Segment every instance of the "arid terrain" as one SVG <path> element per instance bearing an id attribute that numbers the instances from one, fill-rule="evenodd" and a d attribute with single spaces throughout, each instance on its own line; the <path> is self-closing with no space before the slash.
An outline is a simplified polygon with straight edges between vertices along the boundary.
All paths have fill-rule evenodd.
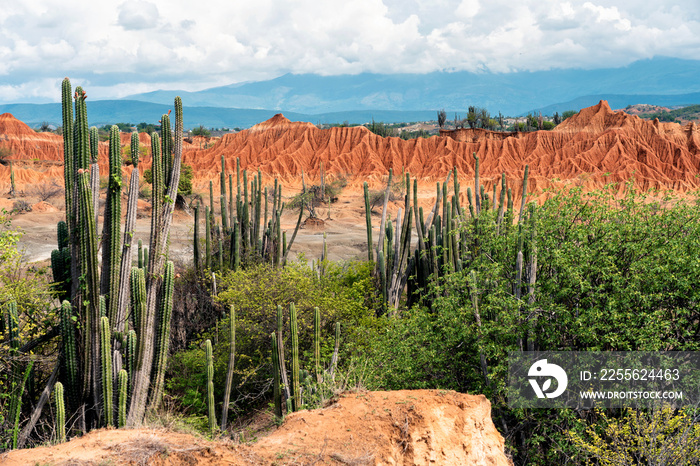
<path id="1" fill-rule="evenodd" d="M 98 430 L 80 438 L 55 446 L 16 451 L 0 456 L 0 461 L 4 466 L 48 465 L 151 464 L 174 465 L 215 464 L 240 465 L 330 464 L 347 465 L 447 465 L 504 466 L 511 464 L 503 452 L 505 442 L 491 421 L 491 405 L 485 397 L 461 394 L 451 391 L 421 390 L 417 391 L 369 392 L 342 395 L 338 401 L 323 409 L 290 414 L 278 429 L 264 434 L 255 443 L 245 439 L 212 441 L 186 434 L 163 430 L 143 429 Z"/>
<path id="2" fill-rule="evenodd" d="M 320 129 L 309 123 L 292 123 L 280 114 L 251 128 L 213 141 L 196 140 L 185 144 L 183 162 L 193 167 L 194 191 L 208 204 L 210 180 L 217 200 L 222 155 L 226 161 L 226 173 L 235 176 L 236 158 L 243 169 L 262 173 L 264 186 L 272 186 L 275 177 L 283 184 L 283 198 L 287 202 L 305 186 L 319 185 L 322 164 L 327 183 L 338 182 L 345 186 L 335 202 L 322 204 L 315 210 L 320 222 L 306 224 L 297 238 L 292 252 L 312 260 L 321 255 L 324 232 L 328 237 L 330 260 L 364 258 L 367 250 L 362 186 L 365 180 L 374 191 L 385 188 L 389 168 L 398 182 L 405 172 L 418 179 L 419 205 L 429 208 L 435 201 L 436 185 L 456 166 L 466 204 L 466 187 L 473 184 L 476 154 L 479 159 L 481 183 L 489 194 L 504 172 L 516 199 L 521 198 L 524 167 L 529 166 L 528 199 L 544 199 L 548 190 L 568 186 L 593 190 L 615 182 L 621 191 L 629 181 L 640 189 L 672 190 L 680 194 L 690 194 L 700 188 L 700 132 L 697 126 L 645 121 L 636 116 L 612 111 L 605 100 L 570 118 L 551 131 L 508 133 L 466 129 L 424 139 L 381 138 L 363 127 Z M 0 460 L 4 464 L 120 464 L 124 462 L 169 464 L 508 464 L 503 452 L 503 441 L 490 419 L 490 405 L 485 398 L 447 392 L 427 391 L 423 392 L 375 392 L 347 395 L 325 409 L 289 415 L 281 427 L 251 446 L 235 441 L 212 442 L 180 433 L 146 430 L 98 431 L 64 445 L 11 453 Z M 21 201 L 32 207 L 30 212 L 12 214 L 12 223 L 26 232 L 22 240 L 28 262 L 46 261 L 56 244 L 56 223 L 64 218 L 62 150 L 62 137 L 51 133 L 37 133 L 8 114 L 0 115 L 0 145 L 10 150 L 16 192 L 11 196 L 10 164 L 0 165 L 0 207 L 10 211 Z M 177 211 L 170 237 L 171 258 L 183 265 L 192 259 L 193 219 L 189 211 Z M 147 243 L 150 226 L 147 216 L 138 220 L 135 237 Z M 282 228 L 291 233 L 298 213 L 288 208 L 282 219 Z M 107 173 L 107 144 L 100 143 L 100 173 Z M 391 202 L 390 213 L 394 217 L 402 201 Z M 138 168 L 143 171 L 151 165 L 147 154 Z M 381 207 L 376 207 L 374 227 L 378 229 Z M 141 144 L 150 148 L 149 136 L 141 134 Z M 140 200 L 140 209 L 147 212 L 150 203 Z M 122 135 L 122 146 L 128 145 L 128 135 Z M 128 176 L 133 167 L 125 166 L 123 173 Z"/>
<path id="3" fill-rule="evenodd" d="M 247 130 L 210 141 L 196 139 L 184 144 L 183 163 L 193 166 L 195 190 L 207 204 L 209 181 L 213 181 L 215 201 L 218 197 L 222 155 L 226 161 L 226 173 L 235 176 L 236 159 L 240 160 L 240 168 L 262 173 L 265 185 L 271 187 L 275 177 L 283 184 L 283 197 L 287 201 L 302 190 L 302 177 L 307 186 L 320 184 L 321 163 L 326 173 L 326 183 L 341 181 L 345 186 L 335 203 L 321 205 L 315 213 L 325 224 L 303 229 L 296 241 L 295 254 L 304 253 L 309 260 L 320 255 L 324 231 L 331 238 L 329 254 L 331 260 L 360 258 L 366 249 L 362 184 L 366 180 L 373 190 L 383 189 L 389 169 L 393 169 L 395 182 L 403 172 L 418 179 L 419 203 L 427 208 L 434 203 L 436 182 L 444 180 L 449 170 L 457 166 L 461 186 L 469 186 L 473 181 L 476 154 L 479 158 L 481 183 L 489 194 L 504 172 L 516 200 L 521 196 L 524 168 L 529 165 L 528 192 L 542 199 L 548 189 L 574 185 L 591 190 L 616 182 L 621 190 L 631 180 L 638 189 L 668 189 L 680 193 L 691 193 L 700 187 L 700 132 L 693 122 L 684 125 L 647 121 L 621 111 L 613 112 L 604 100 L 597 105 L 583 110 L 552 130 L 526 133 L 506 133 L 466 129 L 424 139 L 405 140 L 379 137 L 363 127 L 341 127 L 322 130 L 310 123 L 292 123 L 280 114 Z M 10 149 L 17 191 L 16 197 L 10 197 L 10 165 L 0 165 L 0 207 L 10 211 L 19 199 L 34 206 L 32 212 L 14 216 L 13 222 L 26 232 L 23 241 L 29 261 L 47 259 L 54 244 L 55 223 L 62 218 L 63 205 L 62 184 L 62 137 L 51 133 L 38 133 L 8 114 L 0 115 L 0 146 Z M 177 212 L 171 241 L 174 258 L 186 261 L 191 250 L 192 216 L 185 212 Z M 100 173 L 107 173 L 107 142 L 100 144 Z M 283 218 L 283 228 L 292 231 L 297 214 L 288 209 Z M 137 237 L 147 242 L 149 225 L 144 220 L 137 225 Z M 138 167 L 142 172 L 150 167 L 150 156 L 146 155 Z M 150 136 L 140 134 L 141 145 L 150 148 Z M 128 146 L 129 134 L 122 134 L 122 146 Z M 393 216 L 402 202 L 389 206 Z M 55 195 L 40 203 L 52 189 Z M 125 166 L 123 174 L 128 175 L 133 167 Z M 149 204 L 144 200 L 140 205 L 146 211 Z M 460 192 L 466 203 L 466 187 Z"/>

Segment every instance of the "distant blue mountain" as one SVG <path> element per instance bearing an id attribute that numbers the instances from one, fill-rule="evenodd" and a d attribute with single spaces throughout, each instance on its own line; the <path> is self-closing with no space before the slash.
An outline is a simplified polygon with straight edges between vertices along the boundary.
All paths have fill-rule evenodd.
<path id="1" fill-rule="evenodd" d="M 157 124 L 161 116 L 173 106 L 148 102 L 125 100 L 105 100 L 88 102 L 88 117 L 90 126 L 101 126 L 117 123 L 131 123 L 135 125 L 142 122 Z M 208 128 L 246 128 L 270 118 L 280 111 L 273 110 L 212 107 L 199 107 L 183 106 L 183 119 L 185 128 L 193 128 L 202 125 Z M 346 121 L 351 124 L 360 124 L 372 121 L 393 122 L 403 122 L 424 121 L 436 118 L 436 111 L 413 111 L 362 110 L 335 113 L 307 114 L 285 111 L 283 115 L 292 121 L 302 121 L 314 123 L 341 123 Z M 0 105 L 0 113 L 10 113 L 15 117 L 31 126 L 38 126 L 44 122 L 58 126 L 62 124 L 61 103 L 50 104 L 8 104 Z"/>
<path id="2" fill-rule="evenodd" d="M 249 127 L 280 112 L 293 121 L 360 124 L 373 120 L 387 123 L 422 121 L 436 119 L 436 109 L 446 109 L 450 121 L 456 113 L 464 118 L 470 105 L 485 107 L 494 115 L 500 112 L 507 116 L 523 115 L 531 112 L 552 115 L 555 111 L 576 110 L 596 104 L 600 99 L 608 100 L 612 108 L 622 108 L 630 104 L 687 105 L 700 103 L 700 61 L 658 57 L 635 62 L 626 67 L 591 70 L 574 69 L 494 74 L 462 72 L 437 72 L 426 74 L 369 74 L 330 76 L 288 74 L 268 81 L 241 83 L 194 92 L 178 91 L 159 91 L 135 95 L 122 100 L 88 101 L 89 124 L 99 126 L 118 122 L 133 123 L 147 122 L 154 123 L 171 108 L 174 97 L 180 95 L 185 105 L 184 122 L 186 128 L 200 126 L 219 128 Z M 60 104 L 0 104 L 0 113 L 9 112 L 29 125 L 38 125 L 45 121 L 57 125 L 61 124 Z"/>
<path id="3" fill-rule="evenodd" d="M 556 69 L 545 71 L 492 74 L 465 72 L 436 72 L 425 74 L 396 74 L 390 75 L 368 74 L 332 76 L 322 76 L 311 74 L 288 74 L 271 80 L 230 85 L 195 92 L 173 91 L 159 91 L 129 96 L 128 99 L 158 103 L 172 102 L 175 95 L 180 95 L 187 104 L 193 106 L 270 109 L 286 113 L 295 112 L 313 115 L 375 109 L 403 111 L 448 109 L 448 118 L 454 111 L 464 115 L 469 105 L 487 107 L 492 114 L 519 115 L 556 104 L 573 102 L 582 96 L 629 96 L 632 100 L 624 104 L 637 103 L 635 95 L 654 100 L 666 95 L 668 105 L 699 102 L 681 102 L 688 94 L 700 92 L 700 61 L 660 57 L 635 62 L 626 67 L 594 70 L 568 69 Z"/>

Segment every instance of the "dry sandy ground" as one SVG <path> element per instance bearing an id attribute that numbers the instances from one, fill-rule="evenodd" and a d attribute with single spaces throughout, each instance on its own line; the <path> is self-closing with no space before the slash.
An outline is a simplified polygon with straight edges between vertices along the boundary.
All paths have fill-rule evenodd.
<path id="1" fill-rule="evenodd" d="M 321 225 L 309 224 L 302 226 L 294 242 L 290 255 L 291 259 L 302 254 L 309 261 L 319 259 L 323 249 L 323 236 L 326 232 L 329 260 L 334 261 L 347 261 L 367 258 L 367 240 L 363 197 L 361 191 L 350 189 L 342 192 L 338 201 L 331 204 L 330 211 L 330 219 L 328 205 L 324 204 L 316 209 L 317 217 L 322 220 Z M 62 201 L 57 197 L 46 203 L 37 203 L 38 199 L 26 198 L 9 199 L 5 197 L 0 200 L 0 207 L 10 211 L 15 200 L 24 199 L 35 206 L 32 212 L 12 215 L 12 225 L 21 229 L 24 233 L 19 246 L 24 252 L 27 263 L 50 260 L 51 251 L 57 247 L 56 231 L 58 222 L 66 219 Z M 178 264 L 183 265 L 192 262 L 194 221 L 192 214 L 179 210 L 175 213 L 171 233 L 171 258 Z M 150 236 L 150 212 L 145 212 L 143 218 L 138 218 L 136 223 L 135 240 L 141 239 L 146 247 Z M 282 220 L 282 229 L 287 231 L 287 238 L 290 239 L 298 217 L 298 211 L 285 210 Z M 381 218 L 381 205 L 373 210 L 373 238 L 376 244 Z M 435 198 L 429 190 L 421 191 L 421 204 L 429 211 Z M 403 202 L 391 202 L 389 210 L 390 217 L 395 218 L 399 207 L 403 207 Z M 98 228 L 102 229 L 102 217 L 100 217 L 100 224 Z M 203 221 L 199 231 L 203 235 Z M 296 190 L 289 189 L 289 193 L 296 193 Z"/>
<path id="2" fill-rule="evenodd" d="M 212 441 L 188 434 L 152 429 L 103 429 L 59 445 L 11 452 L 0 456 L 0 463 L 6 466 L 42 465 L 48 466 L 145 464 L 166 465 L 311 465 L 315 464 L 356 465 L 444 465 L 504 466 L 511 464 L 504 454 L 504 440 L 496 430 L 491 419 L 491 405 L 484 396 L 460 394 L 452 391 L 418 390 L 419 391 L 365 392 L 343 395 L 328 407 L 311 411 L 303 410 L 287 416 L 284 423 L 277 429 L 271 423 L 269 432 L 255 442 L 245 443 L 229 440 Z"/>

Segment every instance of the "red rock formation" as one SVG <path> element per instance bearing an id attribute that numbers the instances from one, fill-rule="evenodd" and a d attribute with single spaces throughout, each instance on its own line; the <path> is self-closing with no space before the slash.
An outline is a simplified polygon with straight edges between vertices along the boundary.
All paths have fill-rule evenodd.
<path id="1" fill-rule="evenodd" d="M 683 126 L 673 123 L 650 122 L 621 112 L 613 112 L 604 100 L 597 105 L 583 110 L 551 131 L 512 134 L 487 132 L 482 130 L 464 130 L 452 135 L 461 140 L 446 136 L 407 140 L 379 137 L 363 127 L 339 127 L 321 130 L 310 123 L 293 123 L 280 114 L 247 130 L 225 136 L 206 149 L 200 140 L 184 146 L 183 162 L 194 167 L 195 182 L 201 184 L 218 179 L 221 156 L 226 157 L 228 173 L 234 172 L 236 157 L 240 158 L 242 168 L 262 171 L 265 175 L 278 177 L 286 183 L 299 183 L 302 170 L 311 182 L 317 182 L 321 161 L 328 176 L 346 176 L 356 185 L 366 180 L 379 185 L 390 168 L 396 173 L 407 171 L 425 183 L 443 179 L 448 171 L 455 165 L 466 182 L 474 174 L 474 152 L 480 157 L 481 177 L 488 190 L 504 171 L 515 194 L 521 190 L 520 181 L 526 164 L 530 166 L 529 191 L 541 190 L 563 181 L 573 181 L 590 190 L 612 182 L 624 182 L 633 179 L 640 189 L 659 188 L 685 192 L 699 188 L 700 162 L 700 133 L 694 123 Z M 35 159 L 59 164 L 62 157 L 62 139 L 57 135 L 36 133 L 10 115 L 0 115 L 0 145 L 8 145 L 20 160 Z M 0 190 L 9 180 L 9 167 L 0 167 Z M 106 146 L 103 142 L 100 147 L 100 170 L 106 170 Z M 28 166 L 21 179 L 35 179 L 41 175 Z M 62 168 L 50 166 L 43 176 L 61 176 Z M 149 136 L 140 135 L 141 142 L 150 149 Z M 145 156 L 141 170 L 150 166 L 150 156 Z M 123 134 L 122 143 L 126 146 L 129 135 Z"/>

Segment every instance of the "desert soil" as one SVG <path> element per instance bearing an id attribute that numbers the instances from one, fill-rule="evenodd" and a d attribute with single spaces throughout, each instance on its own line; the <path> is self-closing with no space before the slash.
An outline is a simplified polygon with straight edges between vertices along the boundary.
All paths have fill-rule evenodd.
<path id="1" fill-rule="evenodd" d="M 310 465 L 314 464 L 355 465 L 446 465 L 504 466 L 511 464 L 504 453 L 504 439 L 496 430 L 491 419 L 491 405 L 484 396 L 461 394 L 453 391 L 419 390 L 410 391 L 346 393 L 325 408 L 311 411 L 304 410 L 287 416 L 279 429 L 270 422 L 270 430 L 252 441 L 226 439 L 210 440 L 190 434 L 158 429 L 101 429 L 62 444 L 10 452 L 0 456 L 0 463 L 5 466 L 44 465 L 60 466 L 73 465 L 142 464 L 169 465 Z"/>

